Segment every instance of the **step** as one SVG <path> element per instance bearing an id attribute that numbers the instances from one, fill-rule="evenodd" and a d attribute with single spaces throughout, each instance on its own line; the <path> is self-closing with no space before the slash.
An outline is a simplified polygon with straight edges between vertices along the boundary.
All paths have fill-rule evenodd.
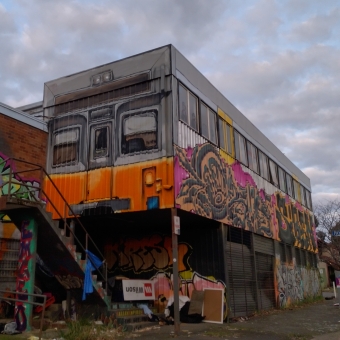
<path id="1" fill-rule="evenodd" d="M 109 310 L 110 313 L 114 313 L 114 314 L 117 319 L 120 318 L 134 316 L 144 315 L 144 311 L 142 309 L 136 308 L 128 308 L 126 309 L 113 309 Z M 150 307 L 151 312 L 157 315 L 158 312 L 156 307 Z"/>

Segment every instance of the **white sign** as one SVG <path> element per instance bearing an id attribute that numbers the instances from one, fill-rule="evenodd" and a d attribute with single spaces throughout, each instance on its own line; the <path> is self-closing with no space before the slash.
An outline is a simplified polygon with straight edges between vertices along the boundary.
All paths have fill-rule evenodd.
<path id="1" fill-rule="evenodd" d="M 124 301 L 139 300 L 155 300 L 155 295 L 153 282 L 149 280 L 122 280 L 123 291 Z"/>
<path id="2" fill-rule="evenodd" d="M 179 235 L 180 235 L 180 218 L 178 216 L 174 216 L 174 234 Z"/>

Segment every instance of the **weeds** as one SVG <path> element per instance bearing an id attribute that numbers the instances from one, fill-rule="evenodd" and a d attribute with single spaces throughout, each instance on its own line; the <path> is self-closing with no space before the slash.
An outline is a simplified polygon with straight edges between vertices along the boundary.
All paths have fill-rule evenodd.
<path id="1" fill-rule="evenodd" d="M 124 331 L 123 327 L 114 322 L 110 320 L 106 325 L 98 324 L 85 319 L 77 321 L 71 321 L 67 322 L 67 326 L 68 326 L 66 331 L 61 331 L 61 337 L 67 340 L 102 340 L 111 339 L 120 334 Z"/>

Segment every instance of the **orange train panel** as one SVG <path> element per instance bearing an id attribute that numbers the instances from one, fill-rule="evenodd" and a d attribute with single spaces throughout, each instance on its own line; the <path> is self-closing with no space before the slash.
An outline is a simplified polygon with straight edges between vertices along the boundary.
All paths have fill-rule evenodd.
<path id="1" fill-rule="evenodd" d="M 112 185 L 111 181 L 112 175 L 111 176 L 112 168 L 110 167 L 106 168 L 101 168 L 88 171 L 87 190 L 87 201 L 93 201 L 105 199 L 110 199 L 111 195 L 111 189 Z"/>
<path id="2" fill-rule="evenodd" d="M 54 184 L 58 189 L 66 200 L 68 204 L 73 204 L 76 202 L 78 203 L 86 199 L 86 184 L 87 172 L 81 172 L 80 173 L 64 174 L 58 174 L 50 175 Z M 65 205 L 65 203 L 61 196 L 47 178 L 45 178 L 44 186 L 44 190 L 46 193 L 46 199 L 47 203 L 46 210 L 49 211 L 53 211 L 53 218 L 58 219 L 63 217 L 68 214 L 68 209 Z"/>
<path id="3" fill-rule="evenodd" d="M 147 209 L 147 197 L 159 197 L 159 208 L 169 208 L 174 206 L 174 193 L 173 158 L 163 158 L 158 160 L 149 161 L 115 167 L 109 167 L 92 170 L 88 172 L 84 172 L 69 174 L 60 174 L 50 175 L 53 181 L 67 201 L 69 205 L 105 200 L 118 197 L 120 199 L 130 199 L 130 209 L 127 211 L 138 211 Z M 52 202 L 61 213 L 68 210 L 59 195 L 49 181 L 45 180 L 45 190 L 48 197 L 47 201 Z M 52 211 L 53 207 L 48 202 L 47 210 Z M 53 218 L 60 218 L 60 216 L 54 211 Z"/>
<path id="4" fill-rule="evenodd" d="M 159 208 L 168 208 L 174 206 L 173 173 L 173 158 L 164 158 L 159 160 L 136 163 L 129 165 L 117 167 L 113 169 L 113 180 L 114 184 L 113 189 L 113 196 L 116 196 L 120 198 L 131 198 L 131 203 L 130 210 L 133 211 L 146 210 L 146 206 L 147 198 L 153 196 L 159 196 Z"/>

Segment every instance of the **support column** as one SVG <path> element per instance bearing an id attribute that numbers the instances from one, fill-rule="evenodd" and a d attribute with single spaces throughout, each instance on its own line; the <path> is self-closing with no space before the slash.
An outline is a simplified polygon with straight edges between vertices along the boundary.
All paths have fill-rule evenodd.
<path id="1" fill-rule="evenodd" d="M 17 326 L 17 330 L 24 331 L 30 331 L 32 328 L 32 323 L 33 305 L 29 303 L 25 303 L 24 301 L 33 301 L 33 297 L 29 296 L 21 295 L 20 292 L 34 294 L 36 256 L 37 244 L 37 225 L 35 220 L 30 217 L 25 216 L 22 220 L 21 227 L 21 237 L 18 264 L 18 271 L 16 285 L 17 297 L 22 301 L 16 302 L 14 316 Z"/>
<path id="2" fill-rule="evenodd" d="M 178 336 L 180 331 L 180 326 L 179 305 L 179 293 L 178 270 L 178 242 L 177 235 L 175 232 L 175 217 L 177 217 L 177 209 L 172 207 L 171 212 L 172 234 L 172 245 L 173 267 L 173 282 L 174 304 L 174 328 L 175 336 Z"/>

